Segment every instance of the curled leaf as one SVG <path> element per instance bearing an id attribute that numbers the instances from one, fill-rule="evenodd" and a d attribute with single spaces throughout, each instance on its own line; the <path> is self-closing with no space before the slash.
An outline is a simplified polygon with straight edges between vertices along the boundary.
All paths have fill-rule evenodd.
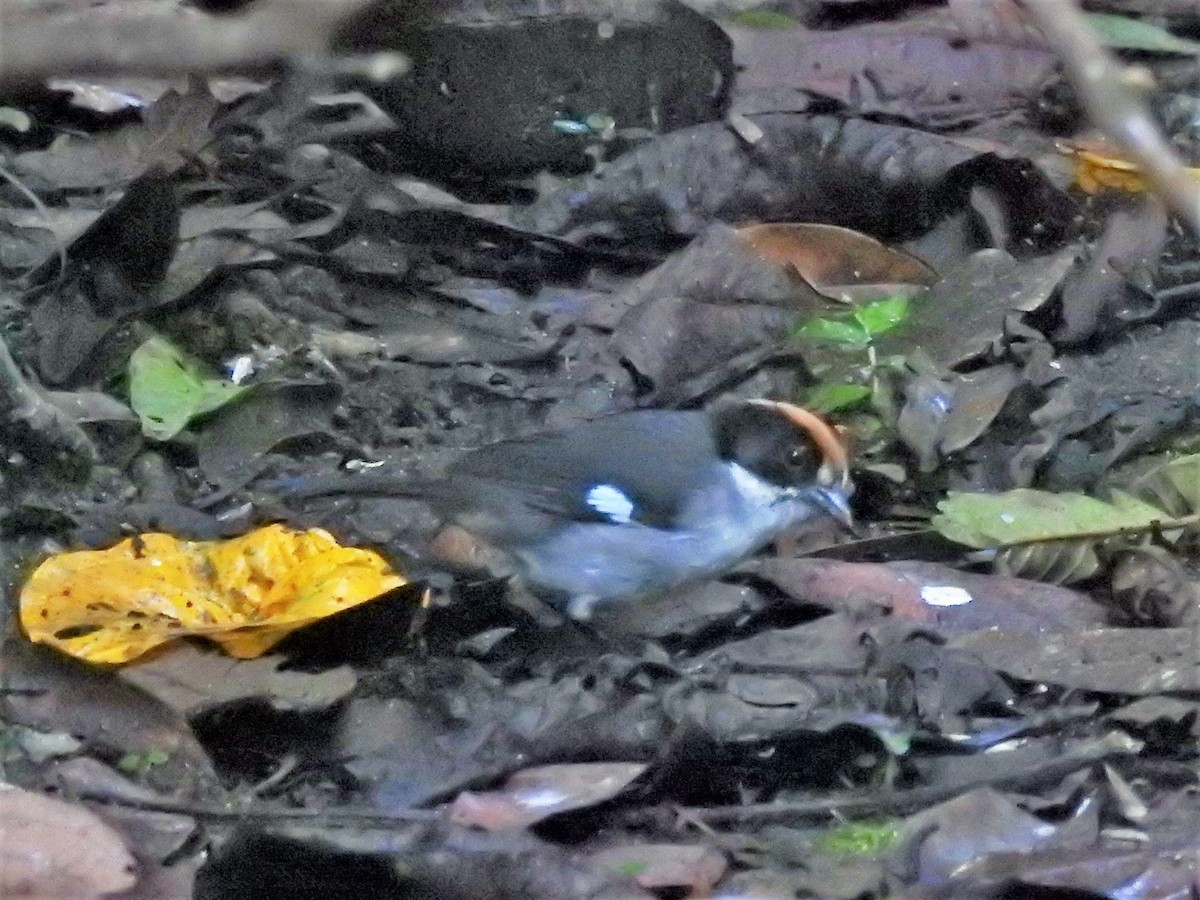
<path id="1" fill-rule="evenodd" d="M 20 594 L 20 622 L 29 638 L 93 663 L 124 663 L 176 638 L 192 635 L 208 637 L 238 659 L 259 656 L 293 630 L 386 593 L 405 583 L 378 554 L 368 550 L 341 547 L 331 535 L 320 529 L 297 532 L 280 525 L 272 525 L 228 541 L 188 542 L 158 532 L 130 538 L 107 550 L 65 553 L 48 559 L 37 568 Z"/>
<path id="2" fill-rule="evenodd" d="M 194 419 L 219 408 L 244 392 L 248 388 L 220 378 L 205 376 L 197 362 L 189 358 L 178 348 L 161 337 L 153 337 L 137 348 L 131 356 L 129 363 L 129 386 L 131 406 L 142 422 L 142 429 L 145 436 L 160 440 L 168 440 L 176 435 Z"/>
<path id="3" fill-rule="evenodd" d="M 1084 539 L 1023 544 L 1006 548 L 996 557 L 995 570 L 1002 575 L 1025 578 L 1057 584 L 1070 584 L 1095 576 L 1104 567 L 1099 552 L 1103 542 Z"/>
<path id="4" fill-rule="evenodd" d="M 1141 167 L 1136 163 L 1121 156 L 1118 150 L 1097 144 L 1070 143 L 1060 145 L 1060 149 L 1074 158 L 1074 170 L 1073 179 L 1076 187 L 1088 194 L 1094 194 L 1109 190 L 1133 194 L 1144 194 L 1150 190 L 1149 182 Z M 1193 167 L 1184 169 L 1191 176 L 1200 179 L 1200 168 Z"/>
<path id="5" fill-rule="evenodd" d="M 1180 517 L 1200 513 L 1200 454 L 1192 454 L 1163 462 L 1132 482 L 1129 487 L 1129 492 L 1161 508 L 1173 516 Z"/>
<path id="6" fill-rule="evenodd" d="M 794 270 L 818 291 L 831 298 L 849 300 L 875 285 L 874 295 L 889 292 L 901 285 L 930 286 L 938 277 L 926 264 L 906 252 L 886 246 L 870 236 L 850 229 L 823 223 L 770 223 L 742 227 L 738 232 L 746 246 L 762 259 Z"/>

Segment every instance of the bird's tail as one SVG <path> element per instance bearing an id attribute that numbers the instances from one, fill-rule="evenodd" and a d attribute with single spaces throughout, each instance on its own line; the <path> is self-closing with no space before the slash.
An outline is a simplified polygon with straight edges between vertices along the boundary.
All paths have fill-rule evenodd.
<path id="1" fill-rule="evenodd" d="M 294 476 L 278 480 L 266 489 L 285 499 L 303 499 L 321 496 L 382 496 L 418 499 L 429 499 L 437 494 L 436 482 L 432 480 L 376 473 L 364 473 L 356 475 L 344 475 Z"/>

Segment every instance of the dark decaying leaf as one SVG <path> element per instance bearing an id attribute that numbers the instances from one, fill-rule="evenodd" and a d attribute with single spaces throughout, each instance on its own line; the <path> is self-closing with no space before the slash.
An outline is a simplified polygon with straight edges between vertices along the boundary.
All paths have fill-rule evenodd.
<path id="1" fill-rule="evenodd" d="M 69 261 L 88 267 L 93 273 L 93 289 L 103 293 L 95 299 L 106 308 L 123 309 L 135 299 L 127 294 L 149 289 L 162 280 L 171 262 L 179 238 L 181 210 L 174 177 L 157 163 L 132 182 L 118 201 L 98 216 L 67 248 Z M 54 274 L 58 265 L 58 253 L 52 253 L 28 277 L 36 284 Z"/>
<path id="2" fill-rule="evenodd" d="M 1022 680 L 1060 685 L 1069 688 L 1120 694 L 1145 695 L 1169 692 L 1196 691 L 1200 686 L 1200 649 L 1191 628 L 1148 629 L 1100 628 L 1031 634 L 983 630 L 952 638 L 950 644 L 974 653 L 987 665 Z"/>
<path id="3" fill-rule="evenodd" d="M 1036 806 L 1028 795 L 1001 798 L 1037 815 L 1038 820 L 1050 825 L 1057 834 L 1047 847 L 1026 852 L 989 852 L 985 843 L 979 857 L 963 865 L 939 885 L 931 885 L 907 894 L 915 900 L 939 900 L 1049 895 L 1117 897 L 1133 885 L 1137 897 L 1185 897 L 1196 890 L 1200 871 L 1195 849 L 1198 841 L 1194 824 L 1197 804 L 1194 790 L 1145 791 L 1140 777 L 1134 795 L 1125 780 L 1139 768 L 1131 753 L 1138 749 L 1135 741 L 1121 748 L 1118 734 L 1110 734 L 1111 750 L 1092 756 L 1103 760 L 1104 779 L 1091 775 L 1089 766 L 1060 781 L 1052 806 L 1044 790 Z M 1120 808 L 1122 821 L 1137 824 L 1137 840 L 1128 840 L 1128 832 L 1098 828 L 1104 814 L 1098 807 Z M 1141 814 L 1131 818 L 1127 811 L 1132 804 Z M 1159 703 L 1165 698 L 1148 698 L 1140 703 Z M 1069 809 L 1065 820 L 1058 811 Z M 997 824 L 1007 818 L 999 814 Z"/>
<path id="4" fill-rule="evenodd" d="M 1145 324 L 1128 329 L 1121 339 L 1092 352 L 1079 351 L 1057 357 L 1046 374 L 1055 380 L 1047 389 L 1047 404 L 1030 417 L 1038 430 L 1037 445 L 1031 447 L 1028 462 L 1035 463 L 1053 450 L 1041 474 L 1044 484 L 1078 490 L 1091 489 L 1109 469 L 1140 451 L 1186 429 L 1200 415 L 1194 367 L 1179 362 L 1193 360 L 1200 338 L 1200 319 L 1180 318 L 1159 325 Z"/>
<path id="5" fill-rule="evenodd" d="M 814 95 L 834 99 L 855 112 L 898 115 L 936 128 L 1012 110 L 1034 95 L 1055 72 L 1056 59 L 1049 49 L 1027 39 L 1017 44 L 1005 34 L 975 32 L 964 47 L 963 31 L 941 17 L 929 15 L 907 21 L 816 31 L 800 28 L 771 30 L 730 27 L 736 60 L 742 67 L 735 82 L 734 109 L 745 113 L 802 110 L 804 98 Z M 985 6 L 983 0 L 970 0 L 969 7 Z"/>
<path id="6" fill-rule="evenodd" d="M 42 299 L 33 309 L 29 320 L 38 337 L 37 369 L 43 380 L 53 386 L 69 384 L 117 323 L 111 316 L 98 313 L 92 301 L 74 284 Z"/>
<path id="7" fill-rule="evenodd" d="M 1200 624 L 1200 576 L 1193 565 L 1168 548 L 1151 543 L 1122 550 L 1118 555 L 1109 577 L 1112 600 L 1124 623 L 1173 627 Z"/>
<path id="8" fill-rule="evenodd" d="M 235 489 L 249 482 L 266 465 L 262 456 L 283 441 L 306 436 L 329 434 L 330 418 L 341 391 L 331 384 L 284 383 L 275 385 L 261 385 L 240 403 L 223 409 L 200 428 L 197 444 L 200 469 L 210 481 L 227 490 Z"/>
<path id="9" fill-rule="evenodd" d="M 281 670 L 282 656 L 266 656 L 253 660 L 235 660 L 210 648 L 201 648 L 193 644 L 176 643 L 164 652 L 143 659 L 120 669 L 120 678 L 137 686 L 185 716 L 191 717 L 222 704 L 248 698 L 264 698 L 274 709 L 301 711 L 326 708 L 344 699 L 354 688 L 357 680 L 348 665 L 316 673 Z"/>
<path id="10" fill-rule="evenodd" d="M 58 653 L 22 640 L 10 642 L 0 660 L 0 670 L 9 693 L 6 716 L 12 722 L 43 731 L 69 732 L 99 754 L 165 752 L 169 760 L 155 768 L 151 784 L 161 784 L 182 795 L 207 796 L 218 787 L 212 764 L 182 716 L 139 688 L 116 680 L 106 671 L 91 667 Z"/>
<path id="11" fill-rule="evenodd" d="M 390 139 L 391 149 L 417 165 L 444 174 L 486 172 L 493 176 L 531 172 L 546 167 L 573 172 L 587 169 L 586 148 L 618 128 L 645 131 L 669 130 L 721 118 L 733 69 L 729 40 L 713 22 L 681 4 L 656 0 L 616 7 L 603 2 L 524 4 L 524 9 L 507 11 L 498 6 L 456 13 L 434 3 L 391 2 L 378 4 L 338 38 L 340 45 L 363 49 L 401 50 L 411 59 L 411 70 L 401 79 L 365 82 L 361 88 L 395 118 L 400 130 Z"/>
<path id="12" fill-rule="evenodd" d="M 711 632 L 713 628 L 728 627 L 763 610 L 768 604 L 757 592 L 747 587 L 718 581 L 710 581 L 688 586 L 645 603 L 614 604 L 597 611 L 600 625 L 622 634 L 634 634 L 655 639 L 689 637 Z"/>
<path id="13" fill-rule="evenodd" d="M 274 261 L 276 255 L 255 241 L 235 234 L 206 233 L 181 243 L 162 281 L 150 293 L 151 305 L 164 304 L 185 297 L 217 273 L 239 266 Z"/>
<path id="14" fill-rule="evenodd" d="M 360 234 L 382 238 L 400 245 L 435 247 L 446 258 L 453 259 L 459 272 L 468 275 L 497 278 L 520 286 L 529 286 L 547 280 L 570 282 L 581 278 L 591 265 L 601 261 L 636 266 L 658 259 L 646 256 L 638 249 L 605 252 L 602 248 L 588 249 L 541 231 L 531 231 L 453 209 L 435 208 L 396 209 L 389 203 L 355 212 L 349 218 Z"/>
<path id="15" fill-rule="evenodd" d="M 493 778 L 498 770 L 508 771 L 528 762 L 528 745 L 496 727 L 495 720 L 482 717 L 450 727 L 432 704 L 397 697 L 360 697 L 352 699 L 339 719 L 333 752 L 368 792 L 378 807 L 391 810 L 407 809 L 431 803 L 464 786 Z"/>
<path id="16" fill-rule="evenodd" d="M 628 311 L 666 296 L 675 296 L 708 304 L 754 303 L 776 305 L 809 315 L 822 311 L 828 304 L 805 280 L 783 265 L 762 259 L 748 250 L 738 231 L 721 222 L 714 222 L 702 231 L 683 249 L 668 257 L 659 265 L 623 289 L 614 292 L 600 302 L 589 304 L 587 323 L 606 328 L 613 328 Z"/>
<path id="17" fill-rule="evenodd" d="M 1076 342 L 1125 330 L 1130 323 L 1145 320 L 1154 314 L 1156 307 L 1151 290 L 1159 258 L 1167 238 L 1168 217 L 1160 201 L 1148 195 L 1133 200 L 1129 208 L 1116 211 L 1107 218 L 1104 231 L 1092 251 L 1087 263 L 1076 270 L 1063 286 L 1061 297 L 1062 321 L 1054 336 L 1060 342 Z"/>
<path id="18" fill-rule="evenodd" d="M 1061 230 L 1071 204 L 1024 160 L 1002 158 L 926 132 L 859 120 L 780 113 L 748 117 L 764 136 L 748 145 L 723 124 L 702 125 L 661 136 L 614 160 L 600 175 L 578 178 L 514 216 L 537 230 L 560 234 L 599 223 L 660 216 L 676 234 L 693 235 L 714 219 L 729 222 L 800 220 L 847 226 L 884 238 L 914 235 L 965 204 L 972 185 L 993 184 L 1005 199 L 1014 237 L 1024 236 L 1036 225 L 1043 239 L 1051 239 Z"/>
<path id="19" fill-rule="evenodd" d="M 908 818 L 901 832 L 898 857 L 912 859 L 916 867 L 915 878 L 924 884 L 939 884 L 985 861 L 989 855 L 1003 853 L 1026 853 L 1060 845 L 1072 837 L 1069 825 L 1055 826 L 1021 808 L 1011 799 L 988 787 L 968 792 Z"/>
<path id="20" fill-rule="evenodd" d="M 441 316 L 427 314 L 413 304 L 392 304 L 379 315 L 381 320 L 376 337 L 367 337 L 378 351 L 391 358 L 437 365 L 468 363 L 497 364 L 531 362 L 550 358 L 561 343 L 558 338 L 530 328 L 518 330 L 516 317 L 499 318 L 495 317 Z M 317 338 L 325 346 L 332 349 L 336 335 Z"/>
<path id="21" fill-rule="evenodd" d="M 611 352 L 635 371 L 648 390 L 666 396 L 677 390 L 690 379 L 712 370 L 743 353 L 781 345 L 793 317 L 781 309 L 763 305 L 720 305 L 667 296 L 644 303 L 628 312 L 614 330 L 610 343 Z"/>
<path id="22" fill-rule="evenodd" d="M 755 563 L 754 574 L 769 581 L 796 602 L 851 612 L 870 606 L 916 625 L 924 624 L 945 635 L 992 626 L 1005 630 L 1028 632 L 1067 627 L 1090 628 L 1104 623 L 1107 614 L 1102 606 L 1081 592 L 1018 578 L 970 573 L 934 562 L 904 561 L 882 564 L 845 562 L 810 558 L 772 558 Z"/>
<path id="23" fill-rule="evenodd" d="M 916 454 L 921 471 L 932 472 L 944 456 L 965 449 L 981 436 L 1001 412 L 1010 396 L 1023 382 L 1016 368 L 1008 363 L 977 370 L 968 375 L 949 374 L 945 376 L 917 375 L 909 377 L 904 384 L 904 401 L 896 421 L 897 435 Z"/>
<path id="24" fill-rule="evenodd" d="M 1040 308 L 1047 302 L 1074 264 L 1077 248 L 1067 247 L 1049 255 L 1018 260 L 1003 250 L 989 249 L 976 252 L 960 265 L 944 274 L 927 293 L 913 302 L 910 315 L 897 329 L 879 340 L 876 348 L 883 353 L 911 353 L 919 347 L 939 366 L 954 366 L 997 349 L 1005 333 L 1005 317 L 1011 312 L 1031 312 Z"/>
<path id="25" fill-rule="evenodd" d="M 0 248 L 0 267 L 17 272 L 31 271 L 39 267 L 49 259 L 56 268 L 59 264 L 58 257 L 59 248 L 65 248 L 87 230 L 102 213 L 101 209 L 86 209 L 47 207 L 43 210 L 13 207 L 0 210 L 0 220 L 7 225 Z M 31 280 L 37 280 L 30 274 Z"/>
<path id="26" fill-rule="evenodd" d="M 168 175 L 186 164 L 211 140 L 210 123 L 219 105 L 202 85 L 192 83 L 187 93 L 167 92 L 146 111 L 142 121 L 99 136 L 63 134 L 46 150 L 21 153 L 12 162 L 13 171 L 33 186 L 54 189 L 73 189 L 106 187 L 127 182 L 158 165 Z"/>
<path id="27" fill-rule="evenodd" d="M 1029 15 L 1018 5 L 1017 0 L 948 0 L 946 11 L 963 36 L 973 41 L 1000 41 L 1006 44 L 1044 49 L 1048 50 L 1045 38 L 1033 23 Z"/>

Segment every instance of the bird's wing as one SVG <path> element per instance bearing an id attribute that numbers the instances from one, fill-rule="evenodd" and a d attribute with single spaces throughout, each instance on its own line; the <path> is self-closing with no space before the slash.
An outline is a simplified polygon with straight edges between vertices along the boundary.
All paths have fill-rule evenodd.
<path id="1" fill-rule="evenodd" d="M 524 504 L 537 512 L 572 521 L 620 524 L 637 523 L 665 529 L 676 523 L 684 498 L 710 475 L 716 456 L 708 416 L 695 412 L 648 411 L 631 413 L 587 423 L 564 431 L 497 443 L 473 452 L 452 466 L 448 474 L 451 484 L 458 475 L 474 490 L 488 482 L 511 490 L 509 496 L 520 495 Z M 464 496 L 459 499 L 465 504 L 472 498 Z"/>

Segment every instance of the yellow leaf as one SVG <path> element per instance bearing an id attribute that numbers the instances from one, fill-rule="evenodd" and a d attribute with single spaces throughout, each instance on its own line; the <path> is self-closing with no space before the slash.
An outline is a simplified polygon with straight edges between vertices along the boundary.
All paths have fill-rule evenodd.
<path id="1" fill-rule="evenodd" d="M 1129 193 L 1145 193 L 1149 188 L 1148 182 L 1137 164 L 1117 155 L 1117 151 L 1102 145 L 1059 142 L 1059 150 L 1075 158 L 1075 168 L 1074 177 L 1075 185 L 1086 193 L 1093 194 L 1108 190 L 1117 190 Z M 1185 171 L 1200 179 L 1200 168 L 1190 168 Z"/>
<path id="2" fill-rule="evenodd" d="M 188 542 L 158 532 L 130 538 L 107 550 L 72 552 L 50 558 L 40 565 L 20 593 L 20 622 L 31 640 L 50 645 L 92 663 L 125 663 L 168 641 L 185 636 L 202 636 L 213 640 L 236 658 L 259 657 L 291 631 L 390 591 L 406 583 L 379 554 L 369 550 L 343 547 L 328 533 L 319 529 L 298 532 L 276 524 L 224 542 Z"/>

